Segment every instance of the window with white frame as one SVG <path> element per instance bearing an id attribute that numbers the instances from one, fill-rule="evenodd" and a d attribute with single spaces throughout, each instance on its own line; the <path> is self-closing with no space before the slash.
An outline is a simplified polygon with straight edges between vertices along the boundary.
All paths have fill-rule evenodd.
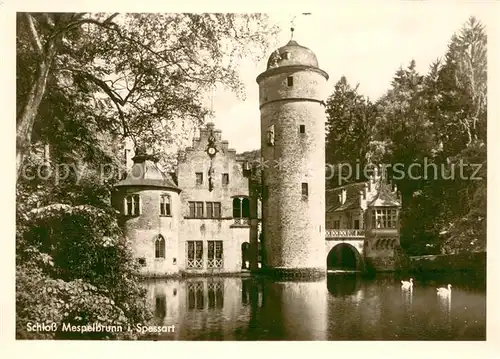
<path id="1" fill-rule="evenodd" d="M 186 242 L 187 252 L 187 268 L 203 268 L 203 242 L 201 241 L 188 241 Z"/>
<path id="2" fill-rule="evenodd" d="M 134 195 L 129 195 L 125 197 L 124 202 L 124 214 L 127 216 L 136 216 L 140 215 L 141 209 L 140 196 L 137 194 L 132 194 Z"/>
<path id="3" fill-rule="evenodd" d="M 208 246 L 207 267 L 210 268 L 222 268 L 223 266 L 223 242 L 221 241 L 208 241 Z"/>
<path id="4" fill-rule="evenodd" d="M 160 196 L 160 215 L 163 216 L 171 216 L 171 199 L 170 195 L 165 194 Z"/>
<path id="5" fill-rule="evenodd" d="M 372 228 L 397 228 L 398 220 L 398 214 L 396 209 L 391 209 L 380 208 L 372 210 L 372 214 L 371 223 Z"/>
<path id="6" fill-rule="evenodd" d="M 239 198 L 240 197 L 236 197 L 234 198 L 233 199 L 233 216 L 235 224 L 245 224 L 243 225 L 249 224 L 250 212 L 250 204 L 249 199 L 245 197 Z"/>

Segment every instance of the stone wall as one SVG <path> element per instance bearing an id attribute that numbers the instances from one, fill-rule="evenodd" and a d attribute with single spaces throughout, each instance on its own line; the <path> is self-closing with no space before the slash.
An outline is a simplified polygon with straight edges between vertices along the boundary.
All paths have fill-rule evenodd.
<path id="1" fill-rule="evenodd" d="M 232 218 L 219 220 L 213 219 L 194 219 L 188 218 L 182 220 L 179 242 L 179 248 L 182 253 L 179 257 L 179 266 L 183 272 L 192 274 L 207 273 L 215 274 L 218 273 L 234 273 L 241 272 L 242 266 L 242 253 L 241 249 L 244 242 L 249 243 L 250 237 L 250 226 L 234 226 Z M 202 269 L 191 269 L 187 268 L 187 241 L 203 241 L 203 262 L 204 264 Z M 219 269 L 207 269 L 208 241 L 219 241 L 223 241 L 223 268 Z"/>
<path id="2" fill-rule="evenodd" d="M 235 150 L 229 148 L 228 142 L 223 140 L 220 131 L 214 128 L 213 123 L 208 123 L 205 128 L 200 130 L 200 136 L 193 140 L 193 146 L 187 149 L 185 156 L 180 159 L 177 173 L 178 185 L 182 190 L 180 197 L 182 220 L 180 224 L 179 246 L 180 250 L 179 265 L 184 272 L 195 273 L 231 273 L 240 272 L 242 268 L 242 260 L 241 247 L 244 242 L 250 243 L 250 226 L 246 224 L 235 224 L 233 217 L 233 197 L 239 197 L 244 198 L 249 196 L 249 183 L 244 168 L 244 162 L 238 159 Z M 190 218 L 189 207 L 189 201 L 200 202 L 221 202 L 221 219 L 197 218 Z M 203 241 L 204 269 L 187 269 L 187 241 Z M 223 269 L 207 269 L 208 241 L 223 241 Z M 206 151 L 209 143 L 208 139 L 213 134 L 215 138 L 215 145 L 218 150 L 212 160 Z M 209 190 L 208 176 L 210 167 L 213 169 L 213 190 Z M 196 184 L 196 172 L 203 173 L 203 184 Z M 229 176 L 229 184 L 223 184 L 221 176 L 226 172 Z"/>
<path id="3" fill-rule="evenodd" d="M 179 273 L 179 251 L 178 242 L 179 224 L 181 219 L 180 206 L 180 198 L 176 191 L 154 187 L 138 187 L 132 187 L 122 188 L 114 194 L 113 199 L 114 206 L 123 213 L 123 205 L 125 196 L 132 194 L 139 194 L 141 203 L 141 212 L 139 216 L 133 217 L 122 217 L 125 236 L 130 240 L 132 250 L 136 258 L 145 258 L 145 266 L 141 267 L 141 274 L 146 275 L 169 275 Z M 160 196 L 167 193 L 171 198 L 171 217 L 160 216 Z M 155 258 L 155 239 L 160 233 L 166 241 L 165 258 Z"/>
<path id="4" fill-rule="evenodd" d="M 326 269 L 324 241 L 325 231 L 325 181 L 324 176 L 325 114 L 324 107 L 319 103 L 323 99 L 326 80 L 322 73 L 314 71 L 302 70 L 288 73 L 285 69 L 267 76 L 259 76 L 261 112 L 261 153 L 266 163 L 263 172 L 263 237 L 267 267 L 296 269 L 309 268 Z M 307 183 L 308 194 L 306 199 L 302 195 L 302 183 Z M 269 143 L 269 132 L 270 127 L 273 131 L 274 144 Z M 287 78 L 293 76 L 293 85 L 288 87 Z M 300 125 L 304 126 L 304 133 L 300 132 Z"/>

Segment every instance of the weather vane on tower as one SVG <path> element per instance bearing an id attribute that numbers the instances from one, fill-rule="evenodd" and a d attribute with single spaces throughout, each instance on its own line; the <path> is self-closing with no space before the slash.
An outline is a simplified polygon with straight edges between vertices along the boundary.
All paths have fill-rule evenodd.
<path id="1" fill-rule="evenodd" d="M 293 40 L 293 37 L 295 29 L 295 21 L 297 17 L 297 15 L 293 16 L 293 17 L 290 22 L 291 26 L 290 30 L 291 32 L 291 40 Z M 311 13 L 302 13 L 302 15 L 306 16 L 311 15 Z"/>

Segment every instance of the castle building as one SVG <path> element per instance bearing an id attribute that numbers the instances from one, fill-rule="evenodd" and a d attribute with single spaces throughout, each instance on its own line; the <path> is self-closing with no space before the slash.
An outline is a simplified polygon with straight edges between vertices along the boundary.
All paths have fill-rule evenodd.
<path id="1" fill-rule="evenodd" d="M 268 164 L 262 170 L 263 198 L 262 204 L 263 228 L 263 243 L 265 254 L 264 266 L 267 270 L 288 275 L 326 275 L 326 269 L 324 240 L 325 236 L 325 125 L 326 117 L 324 105 L 326 83 L 329 75 L 319 68 L 317 58 L 311 50 L 292 40 L 284 46 L 276 50 L 269 58 L 266 71 L 260 74 L 256 80 L 259 86 L 259 95 L 261 119 L 261 152 L 264 162 Z"/>
<path id="2" fill-rule="evenodd" d="M 126 235 L 131 241 L 132 250 L 142 267 L 141 273 L 150 276 L 162 276 L 186 273 L 196 274 L 203 273 L 236 273 L 250 268 L 250 240 L 251 234 L 257 239 L 257 204 L 255 198 L 249 198 L 249 168 L 245 161 L 237 158 L 235 150 L 228 147 L 228 142 L 221 139 L 221 131 L 214 128 L 214 123 L 209 123 L 200 132 L 200 137 L 193 139 L 193 146 L 186 149 L 179 161 L 175 182 L 171 175 L 163 173 L 158 167 L 156 159 L 141 150 L 133 157 L 134 164 L 127 174 L 126 178 L 117 184 L 113 199 L 114 206 L 122 212 L 122 226 Z M 249 229 L 252 223 L 255 229 Z"/>
<path id="3" fill-rule="evenodd" d="M 324 99 L 328 74 L 320 69 L 315 53 L 292 40 L 269 57 L 266 71 L 257 77 L 261 118 L 261 182 L 253 181 L 254 168 L 223 140 L 221 131 L 209 122 L 179 158 L 176 175 L 172 176 L 161 171 L 155 158 L 138 148 L 126 177 L 116 185 L 111 202 L 121 213 L 121 225 L 144 275 L 155 276 L 238 273 L 251 270 L 276 274 L 280 276 L 324 276 L 329 268 L 390 270 L 394 268 L 395 249 L 399 246 L 399 209 L 402 203 L 396 191 L 376 173 L 367 182 L 353 184 L 330 190 L 325 190 L 325 119 Z"/>
<path id="4" fill-rule="evenodd" d="M 401 197 L 396 187 L 389 184 L 383 176 L 379 174 L 376 167 L 368 181 L 350 184 L 327 190 L 326 195 L 327 200 L 326 219 L 327 232 L 325 237 L 326 241 L 327 265 L 330 269 L 340 269 L 386 271 L 395 270 L 396 252 L 400 245 L 399 216 L 401 205 Z"/>

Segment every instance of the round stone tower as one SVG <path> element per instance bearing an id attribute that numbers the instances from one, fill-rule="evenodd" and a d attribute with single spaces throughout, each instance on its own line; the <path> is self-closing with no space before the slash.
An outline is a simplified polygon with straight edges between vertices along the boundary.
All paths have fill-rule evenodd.
<path id="1" fill-rule="evenodd" d="M 281 276 L 309 276 L 326 275 L 325 238 L 325 125 L 326 117 L 324 105 L 325 93 L 328 74 L 319 68 L 317 58 L 311 50 L 292 40 L 289 43 L 273 52 L 268 60 L 267 69 L 256 78 L 259 88 L 261 123 L 261 141 L 263 198 L 262 205 L 263 227 L 263 267 L 268 270 Z"/>
<path id="2" fill-rule="evenodd" d="M 140 265 L 140 273 L 150 276 L 159 276 L 179 273 L 179 267 L 177 263 L 180 254 L 178 235 L 180 230 L 179 226 L 181 219 L 180 190 L 169 175 L 162 172 L 157 165 L 157 158 L 147 153 L 144 148 L 138 148 L 133 160 L 134 164 L 127 174 L 126 178 L 115 185 L 112 201 L 115 208 L 121 212 L 121 225 L 125 234 L 131 242 L 131 246 L 133 253 Z"/>

